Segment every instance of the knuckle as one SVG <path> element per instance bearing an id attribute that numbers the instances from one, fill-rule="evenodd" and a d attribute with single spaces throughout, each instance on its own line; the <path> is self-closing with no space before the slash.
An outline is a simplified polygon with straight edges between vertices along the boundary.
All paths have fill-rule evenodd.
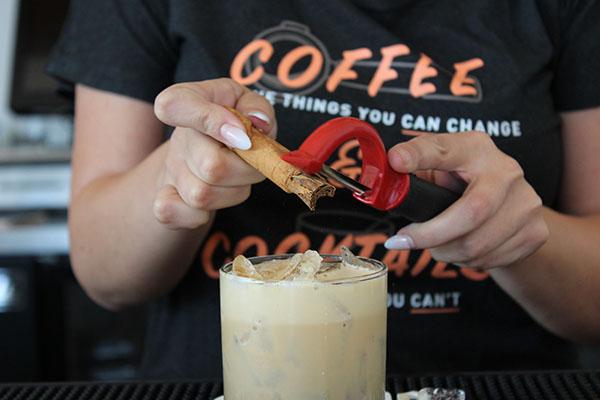
<path id="1" fill-rule="evenodd" d="M 220 77 L 222 78 L 217 78 L 213 81 L 221 85 L 228 85 L 232 87 L 233 88 L 239 89 L 240 88 L 244 88 L 244 86 L 240 84 L 236 81 L 230 78 L 224 77 Z"/>
<path id="2" fill-rule="evenodd" d="M 493 204 L 492 200 L 487 196 L 483 194 L 479 194 L 475 195 L 473 194 L 465 199 L 466 219 L 475 224 L 479 223 L 486 219 L 489 214 Z"/>
<path id="3" fill-rule="evenodd" d="M 168 120 L 173 111 L 176 106 L 177 100 L 177 92 L 178 90 L 177 85 L 174 85 L 164 90 L 155 98 L 154 105 L 154 112 L 158 119 L 162 121 Z"/>
<path id="4" fill-rule="evenodd" d="M 536 213 L 540 213 L 542 209 L 543 205 L 543 202 L 540 196 L 533 190 L 531 190 L 532 198 L 531 202 L 533 210 Z"/>
<path id="5" fill-rule="evenodd" d="M 510 181 L 518 181 L 524 178 L 524 172 L 520 164 L 513 158 L 507 155 L 504 155 L 504 170 Z"/>
<path id="6" fill-rule="evenodd" d="M 170 201 L 166 199 L 161 198 L 157 198 L 153 205 L 153 211 L 156 218 L 161 224 L 170 224 L 174 221 L 175 213 L 174 208 Z"/>
<path id="7" fill-rule="evenodd" d="M 245 92 L 250 92 L 250 89 L 231 78 L 221 78 L 224 82 L 230 86 L 232 90 L 238 97 L 242 95 Z"/>
<path id="8" fill-rule="evenodd" d="M 202 176 L 205 181 L 210 184 L 217 184 L 223 181 L 223 180 L 227 174 L 227 170 L 228 170 L 226 161 L 222 157 L 216 156 L 211 156 L 213 157 L 208 157 L 203 160 L 201 166 L 201 170 Z"/>
<path id="9" fill-rule="evenodd" d="M 542 220 L 542 215 L 541 217 L 543 206 L 542 200 L 536 192 L 532 190 L 530 190 L 524 201 L 525 205 L 523 209 L 524 218 L 531 220 Z"/>
<path id="10" fill-rule="evenodd" d="M 230 78 L 223 77 L 221 78 L 217 78 L 211 81 L 220 87 L 223 90 L 231 94 L 237 98 L 238 98 L 245 92 L 250 90 L 243 85 L 234 80 Z"/>
<path id="11" fill-rule="evenodd" d="M 200 212 L 197 217 L 194 226 L 191 228 L 195 228 L 204 225 L 208 223 L 210 219 L 210 213 L 208 212 Z"/>
<path id="12" fill-rule="evenodd" d="M 490 135 L 484 132 L 480 131 L 470 131 L 466 133 L 468 134 L 471 139 L 472 140 L 482 146 L 486 147 L 491 146 L 495 147 L 493 140 L 490 136 Z"/>
<path id="13" fill-rule="evenodd" d="M 210 203 L 212 196 L 212 192 L 209 186 L 202 184 L 197 184 L 190 189 L 189 194 L 189 198 L 192 206 L 196 208 L 203 209 L 207 207 Z"/>
<path id="14" fill-rule="evenodd" d="M 216 122 L 212 116 L 212 114 L 203 109 L 198 109 L 192 119 L 192 124 L 196 130 L 205 133 L 212 133 L 216 132 L 217 126 Z"/>

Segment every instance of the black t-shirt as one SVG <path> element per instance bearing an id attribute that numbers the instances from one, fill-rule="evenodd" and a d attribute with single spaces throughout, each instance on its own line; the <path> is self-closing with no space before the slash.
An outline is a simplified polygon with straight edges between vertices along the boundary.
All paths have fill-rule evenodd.
<path id="1" fill-rule="evenodd" d="M 356 116 L 374 124 L 388 147 L 422 132 L 483 130 L 490 134 L 499 148 L 519 161 L 527 178 L 548 207 L 555 207 L 561 179 L 561 137 L 558 112 L 600 106 L 600 80 L 594 76 L 600 68 L 600 8 L 597 2 L 569 1 L 343 1 L 253 1 L 135 0 L 90 1 L 74 0 L 62 35 L 47 70 L 67 84 L 76 82 L 152 102 L 158 92 L 172 83 L 232 76 L 258 91 L 275 104 L 281 143 L 295 149 L 316 126 L 335 116 Z M 334 199 L 322 200 L 316 212 L 309 212 L 301 202 L 268 182 L 255 185 L 249 201 L 221 211 L 186 276 L 173 291 L 152 306 L 143 370 L 148 376 L 221 378 L 217 268 L 237 254 L 256 255 L 302 251 L 309 248 L 330 254 L 346 244 L 359 254 L 383 260 L 389 268 L 388 372 L 571 367 L 574 363 L 572 346 L 543 329 L 493 282 L 486 272 L 435 262 L 427 251 L 386 251 L 382 242 L 407 222 L 391 213 L 376 212 L 340 191 Z M 356 177 L 360 159 L 355 142 L 342 146 L 330 161 L 342 172 Z M 358 58 L 351 66 L 357 76 L 334 79 L 347 64 L 352 57 Z M 384 75 L 386 63 L 394 71 Z"/>

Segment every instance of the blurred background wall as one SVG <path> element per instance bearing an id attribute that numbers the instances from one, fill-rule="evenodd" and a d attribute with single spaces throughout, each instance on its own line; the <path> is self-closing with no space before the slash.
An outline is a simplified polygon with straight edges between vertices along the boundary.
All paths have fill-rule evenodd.
<path id="1" fill-rule="evenodd" d="M 0 0 L 0 381 L 27 381 L 113 379 L 135 379 L 144 329 L 145 311 L 142 307 L 117 314 L 102 310 L 88 299 L 73 278 L 68 261 L 68 239 L 66 221 L 70 172 L 69 163 L 72 134 L 71 103 L 55 94 L 56 83 L 43 73 L 44 64 L 52 45 L 57 37 L 68 7 L 68 0 Z"/>

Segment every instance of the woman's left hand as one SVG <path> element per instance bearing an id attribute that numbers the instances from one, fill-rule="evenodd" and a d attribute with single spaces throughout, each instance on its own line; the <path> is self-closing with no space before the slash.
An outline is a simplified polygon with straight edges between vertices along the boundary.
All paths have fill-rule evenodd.
<path id="1" fill-rule="evenodd" d="M 435 170 L 436 183 L 449 187 L 457 187 L 458 177 L 466 187 L 462 197 L 446 210 L 429 221 L 411 224 L 403 228 L 386 242 L 386 247 L 392 249 L 428 249 L 436 260 L 470 267 L 487 269 L 511 264 L 532 254 L 547 241 L 549 232 L 542 215 L 542 203 L 540 197 L 524 178 L 524 173 L 518 162 L 498 149 L 490 137 L 484 132 L 462 132 L 449 134 L 426 134 L 395 146 L 388 151 L 389 164 L 398 172 L 415 173 L 426 170 Z"/>

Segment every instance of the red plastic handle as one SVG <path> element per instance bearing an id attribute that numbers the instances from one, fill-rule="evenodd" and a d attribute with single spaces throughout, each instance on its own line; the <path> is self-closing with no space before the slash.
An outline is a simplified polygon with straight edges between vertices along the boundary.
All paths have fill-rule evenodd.
<path id="1" fill-rule="evenodd" d="M 354 194 L 356 199 L 375 208 L 386 211 L 395 208 L 401 204 L 409 191 L 410 181 L 408 174 L 398 173 L 390 168 L 387 159 L 387 154 L 384 144 L 375 128 L 370 124 L 359 119 L 348 117 L 339 117 L 331 120 L 320 126 L 308 136 L 299 149 L 283 155 L 282 159 L 310 174 L 314 174 L 321 171 L 323 165 L 335 150 L 344 143 L 353 139 L 358 140 L 363 157 L 361 172 L 360 183 L 370 188 L 364 195 Z"/>

